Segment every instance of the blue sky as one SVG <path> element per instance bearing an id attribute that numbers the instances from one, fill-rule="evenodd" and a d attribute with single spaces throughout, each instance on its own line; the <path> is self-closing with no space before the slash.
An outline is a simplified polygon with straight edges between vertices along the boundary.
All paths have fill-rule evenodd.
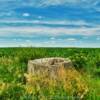
<path id="1" fill-rule="evenodd" d="M 45 47 L 100 47 L 100 0 L 0 0 L 0 47 L 24 46 Z"/>

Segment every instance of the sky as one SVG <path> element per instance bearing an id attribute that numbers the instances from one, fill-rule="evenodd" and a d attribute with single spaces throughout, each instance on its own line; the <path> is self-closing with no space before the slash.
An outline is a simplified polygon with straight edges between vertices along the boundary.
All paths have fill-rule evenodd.
<path id="1" fill-rule="evenodd" d="M 0 47 L 31 47 L 29 46 L 36 47 L 96 47 L 100 48 L 100 0 L 0 0 Z"/>

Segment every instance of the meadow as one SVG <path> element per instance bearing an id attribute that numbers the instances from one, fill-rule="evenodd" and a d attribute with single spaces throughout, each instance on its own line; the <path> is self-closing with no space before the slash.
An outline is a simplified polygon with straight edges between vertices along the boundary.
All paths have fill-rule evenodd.
<path id="1" fill-rule="evenodd" d="M 81 100 L 79 99 L 88 100 L 100 100 L 100 48 L 0 48 L 0 100 Z M 30 75 L 27 74 L 27 66 L 28 60 L 33 60 L 39 58 L 44 58 L 47 57 L 60 57 L 69 58 L 71 59 L 75 69 L 77 70 L 82 77 L 81 77 L 84 82 L 78 82 L 78 87 L 73 86 L 72 82 L 71 84 L 70 81 L 70 80 L 61 84 L 57 83 L 54 81 L 46 79 L 35 76 L 34 77 Z M 66 74 L 72 77 L 76 76 L 75 80 L 77 77 L 79 76 L 74 73 L 68 73 Z M 49 85 L 45 85 L 45 87 L 41 86 L 42 82 L 43 82 L 46 81 L 47 83 L 51 83 Z M 27 80 L 33 82 L 34 84 L 35 85 L 26 84 L 26 82 Z M 63 85 L 69 84 L 71 87 L 69 90 L 67 85 L 67 89 L 65 89 Z M 81 95 L 82 90 L 87 91 L 87 92 L 83 98 L 82 95 L 82 93 Z M 78 98 L 79 97 L 82 97 L 82 98 Z M 73 98 L 76 97 L 78 97 L 77 98 Z M 74 93 L 73 91 L 74 89 Z"/>

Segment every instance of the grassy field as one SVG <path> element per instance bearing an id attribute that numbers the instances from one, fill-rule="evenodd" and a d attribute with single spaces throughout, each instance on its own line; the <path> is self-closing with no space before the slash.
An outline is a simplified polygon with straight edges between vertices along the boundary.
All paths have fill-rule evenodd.
<path id="1" fill-rule="evenodd" d="M 85 82 L 85 83 L 88 88 L 88 90 L 87 94 L 81 99 L 88 100 L 100 100 L 100 49 L 94 48 L 96 49 L 82 48 L 1 48 L 0 51 L 0 100 L 74 100 L 74 96 L 78 97 L 78 94 L 82 94 L 77 92 L 77 90 L 74 86 L 69 92 L 68 88 L 67 90 L 64 89 L 62 84 L 58 84 L 54 87 L 55 86 L 52 86 L 57 83 L 52 82 L 53 85 L 49 86 L 45 87 L 41 87 L 38 83 L 33 86 L 26 84 L 26 77 L 29 77 L 29 75 L 27 75 L 27 66 L 28 60 L 33 59 L 48 57 L 59 57 L 70 58 L 72 61 L 75 68 L 80 74 Z M 42 82 L 44 80 L 39 79 L 38 82 Z M 81 85 L 80 86 L 84 83 L 81 82 L 77 84 Z M 80 98 L 77 98 L 75 100 L 80 100 Z M 74 90 L 75 88 L 75 92 L 71 92 Z M 50 98 L 50 97 L 55 97 L 51 99 Z M 65 83 L 63 84 L 67 84 L 69 83 Z M 48 82 L 51 83 L 51 82 L 52 81 Z M 81 86 L 80 88 L 81 91 Z M 86 87 L 83 88 L 85 88 L 87 89 Z"/>

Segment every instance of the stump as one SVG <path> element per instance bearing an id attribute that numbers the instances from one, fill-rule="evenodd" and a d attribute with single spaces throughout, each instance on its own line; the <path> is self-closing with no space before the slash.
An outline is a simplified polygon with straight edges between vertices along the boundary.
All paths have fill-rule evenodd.
<path id="1" fill-rule="evenodd" d="M 48 89 L 50 88 L 52 89 L 56 87 L 58 88 L 61 87 L 65 91 L 70 94 L 70 93 L 74 95 L 79 98 L 79 100 L 83 99 L 88 92 L 88 88 L 86 83 L 84 81 L 80 73 L 76 70 L 75 69 L 72 64 L 71 60 L 67 58 L 68 59 L 56 57 L 51 57 L 53 58 L 44 58 L 32 60 L 31 59 L 28 63 L 28 74 L 25 74 L 25 76 L 27 84 L 35 88 L 40 87 L 41 91 L 46 88 Z M 73 91 L 74 88 L 74 93 Z M 62 87 L 63 85 L 63 88 Z"/>
<path id="2" fill-rule="evenodd" d="M 66 59 L 64 58 L 57 57 L 54 57 L 50 58 L 44 58 L 32 60 L 31 59 L 28 63 L 28 73 L 34 75 L 44 75 L 42 74 L 47 73 L 49 77 L 54 78 L 56 78 L 58 75 L 58 70 L 62 68 L 66 69 L 72 67 L 73 66 L 71 60 L 67 58 Z"/>

